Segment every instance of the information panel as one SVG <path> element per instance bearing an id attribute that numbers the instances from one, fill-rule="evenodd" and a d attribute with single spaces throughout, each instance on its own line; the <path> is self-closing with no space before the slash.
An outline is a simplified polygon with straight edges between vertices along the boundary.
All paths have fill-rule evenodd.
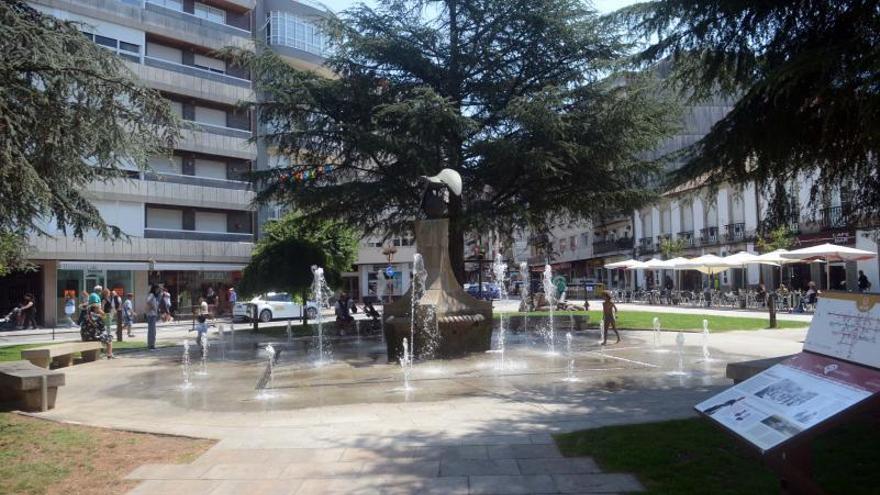
<path id="1" fill-rule="evenodd" d="M 870 295 L 828 292 L 820 298 L 804 344 L 804 350 L 853 362 L 880 369 L 880 295 Z"/>
<path id="2" fill-rule="evenodd" d="M 754 445 L 764 452 L 777 446 L 805 430 L 811 428 L 877 393 L 880 393 L 880 372 L 825 356 L 805 353 L 793 357 L 695 406 L 696 409 Z"/>

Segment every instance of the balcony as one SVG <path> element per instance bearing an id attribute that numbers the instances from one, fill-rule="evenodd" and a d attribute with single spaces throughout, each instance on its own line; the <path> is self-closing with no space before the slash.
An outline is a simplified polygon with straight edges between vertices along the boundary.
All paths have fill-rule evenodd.
<path id="1" fill-rule="evenodd" d="M 852 209 L 850 203 L 844 203 L 840 205 L 827 208 L 820 209 L 819 223 L 822 230 L 828 230 L 846 228 L 851 226 L 851 221 Z"/>
<path id="2" fill-rule="evenodd" d="M 745 240 L 745 223 L 732 223 L 724 226 L 724 234 L 726 242 L 740 242 Z"/>
<path id="3" fill-rule="evenodd" d="M 651 237 L 644 237 L 639 239 L 639 248 L 640 252 L 645 253 L 655 252 L 654 239 Z"/>
<path id="4" fill-rule="evenodd" d="M 718 236 L 718 227 L 708 227 L 700 230 L 700 244 L 705 246 L 714 245 L 718 244 L 719 241 Z"/>
<path id="5" fill-rule="evenodd" d="M 625 237 L 620 239 L 612 240 L 598 241 L 593 243 L 593 254 L 596 255 L 612 252 L 621 251 L 629 251 L 633 249 L 633 237 Z"/>
<path id="6" fill-rule="evenodd" d="M 192 13 L 182 11 L 167 7 L 158 2 L 147 0 L 144 4 L 144 9 L 150 11 L 175 18 L 187 22 L 204 29 L 215 30 L 229 35 L 251 37 L 250 23 L 239 14 L 226 11 L 227 22 L 220 22 L 197 16 Z M 234 18 L 235 22 L 229 22 Z"/>
<path id="7" fill-rule="evenodd" d="M 144 238 L 149 239 L 165 239 L 182 240 L 205 241 L 232 242 L 240 242 L 253 243 L 253 234 L 249 233 L 208 232 L 189 230 L 146 228 L 144 230 Z"/>
<path id="8" fill-rule="evenodd" d="M 231 136 L 205 132 L 201 129 L 184 129 L 182 132 L 182 138 L 176 148 L 182 150 L 200 153 L 252 160 L 256 158 L 257 153 L 255 144 L 249 141 L 247 137 L 243 137 Z"/>
<path id="9" fill-rule="evenodd" d="M 250 81 L 206 70 L 144 56 L 144 64 L 127 62 L 126 66 L 142 81 L 152 88 L 161 91 L 231 105 L 235 105 L 242 101 L 247 101 L 253 99 L 254 94 L 250 86 Z"/>
<path id="10" fill-rule="evenodd" d="M 696 240 L 693 231 L 682 231 L 677 234 L 677 237 L 683 241 L 684 247 L 692 248 L 696 246 Z"/>
<path id="11" fill-rule="evenodd" d="M 207 260 L 218 263 L 248 263 L 254 245 L 250 242 L 210 242 L 190 240 L 154 239 L 137 236 L 111 241 L 89 236 L 81 241 L 68 236 L 35 236 L 29 240 L 37 258 L 46 259 L 69 259 L 111 261 L 139 261 L 160 260 L 168 262 L 203 262 Z"/>
<path id="12" fill-rule="evenodd" d="M 656 237 L 656 244 L 658 248 L 662 245 L 664 241 L 669 241 L 673 238 L 671 234 L 661 234 Z"/>
<path id="13" fill-rule="evenodd" d="M 145 172 L 143 180 L 196 186 L 217 188 L 221 189 L 242 190 L 246 191 L 252 189 L 252 184 L 247 181 L 234 180 L 203 177 L 192 175 L 187 175 L 167 173 Z"/>

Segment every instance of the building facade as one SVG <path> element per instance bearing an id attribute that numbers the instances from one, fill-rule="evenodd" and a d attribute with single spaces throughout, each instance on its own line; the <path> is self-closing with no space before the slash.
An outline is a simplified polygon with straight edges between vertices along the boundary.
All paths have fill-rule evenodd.
<path id="1" fill-rule="evenodd" d="M 282 50 L 293 44 L 285 58 L 317 66 L 315 27 L 301 23 L 295 14 L 306 8 L 295 1 L 228 0 L 32 0 L 32 7 L 56 17 L 81 22 L 84 35 L 123 58 L 126 65 L 144 84 L 159 91 L 168 100 L 174 112 L 188 125 L 171 156 L 150 157 L 148 171 L 131 170 L 128 179 L 90 185 L 89 194 L 107 222 L 122 228 L 124 239 L 110 241 L 87 235 L 84 240 L 74 240 L 49 228 L 50 236 L 32 238 L 32 258 L 40 269 L 36 273 L 11 277 L 6 304 L 14 304 L 24 291 L 36 293 L 41 309 L 41 325 L 65 324 L 64 300 L 99 285 L 134 295 L 136 309 L 142 312 L 147 288 L 157 282 L 169 289 L 176 310 L 186 312 L 209 288 L 220 294 L 218 311 L 226 311 L 225 288 L 235 284 L 249 258 L 262 220 L 252 206 L 254 192 L 243 175 L 261 165 L 258 147 L 250 141 L 256 128 L 252 114 L 238 110 L 238 103 L 255 99 L 249 72 L 211 55 L 214 50 L 231 45 L 254 50 L 256 38 Z"/>

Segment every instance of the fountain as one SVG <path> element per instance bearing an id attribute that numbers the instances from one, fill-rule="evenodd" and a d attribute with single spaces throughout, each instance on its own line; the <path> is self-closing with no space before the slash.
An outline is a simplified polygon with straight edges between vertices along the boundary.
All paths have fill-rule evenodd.
<path id="1" fill-rule="evenodd" d="M 313 279 L 312 288 L 312 298 L 315 302 L 317 306 L 317 343 L 318 355 L 317 364 L 320 366 L 325 364 L 325 350 L 323 334 L 323 315 L 322 309 L 327 306 L 330 292 L 325 279 L 323 268 L 316 266 L 312 266 Z"/>
<path id="2" fill-rule="evenodd" d="M 221 360 L 225 360 L 225 328 L 223 324 L 219 324 L 218 327 L 218 333 L 220 340 Z"/>
<path id="3" fill-rule="evenodd" d="M 399 360 L 403 373 L 403 390 L 408 391 L 412 390 L 410 383 L 410 376 L 413 364 L 413 357 L 410 351 L 410 346 L 406 337 L 404 337 L 402 343 L 403 350 Z"/>
<path id="4" fill-rule="evenodd" d="M 208 376 L 207 367 L 208 351 L 209 347 L 208 336 L 206 332 L 200 336 L 201 340 L 201 363 L 200 370 L 197 374 L 204 376 Z"/>
<path id="5" fill-rule="evenodd" d="M 189 350 L 190 345 L 189 340 L 184 340 L 183 345 L 182 367 L 183 379 L 183 383 L 181 389 L 185 390 L 190 389 L 192 385 L 190 377 L 191 373 L 191 366 Z"/>
<path id="6" fill-rule="evenodd" d="M 288 318 L 286 326 L 287 343 L 289 347 L 292 343 L 292 327 L 291 322 Z"/>
<path id="7" fill-rule="evenodd" d="M 712 360 L 708 346 L 709 336 L 709 323 L 707 319 L 703 319 L 702 343 L 702 347 L 703 361 L 706 362 L 712 361 Z"/>
<path id="8" fill-rule="evenodd" d="M 500 300 L 503 301 L 507 298 L 505 283 L 506 265 L 503 261 L 500 251 L 495 257 L 492 268 L 494 279 L 500 290 Z M 497 337 L 497 350 L 500 355 L 499 369 L 503 371 L 504 367 L 505 333 L 504 318 L 504 312 L 499 312 L 499 327 Z"/>
<path id="9" fill-rule="evenodd" d="M 519 311 L 526 313 L 523 319 L 523 333 L 527 332 L 528 313 L 531 309 L 529 304 L 530 292 L 529 267 L 527 262 L 520 262 L 519 266 L 521 282 L 522 282 L 520 290 L 520 302 Z"/>
<path id="10" fill-rule="evenodd" d="M 545 333 L 550 355 L 556 354 L 555 345 L 555 329 L 554 312 L 556 304 L 556 296 L 555 292 L 556 288 L 552 280 L 552 267 L 548 264 L 544 267 L 543 278 L 543 286 L 545 299 L 549 308 L 549 323 Z"/>
<path id="11" fill-rule="evenodd" d="M 270 344 L 265 345 L 265 351 L 267 355 L 267 363 L 264 372 L 259 379 L 255 388 L 262 391 L 271 388 L 272 382 L 274 378 L 274 369 L 276 353 L 275 348 Z"/>
<path id="12" fill-rule="evenodd" d="M 662 340 L 661 327 L 661 323 L 659 317 L 654 317 L 652 322 L 653 326 L 653 352 L 658 353 L 665 353 L 669 352 L 668 349 L 661 349 Z"/>
<path id="13" fill-rule="evenodd" d="M 492 306 L 489 302 L 477 300 L 464 291 L 456 278 L 451 266 L 449 254 L 449 221 L 447 217 L 449 195 L 461 195 L 461 177 L 454 171 L 446 169 L 436 176 L 424 179 L 426 185 L 422 200 L 422 210 L 428 219 L 415 221 L 415 236 L 425 274 L 424 282 L 417 282 L 415 276 L 407 295 L 383 307 L 384 331 L 389 363 L 402 354 L 402 341 L 406 336 L 411 357 L 427 358 L 432 357 L 444 358 L 459 357 L 474 352 L 485 352 L 491 348 L 492 328 Z"/>
<path id="14" fill-rule="evenodd" d="M 688 374 L 684 370 L 684 350 L 685 338 L 683 332 L 678 332 L 675 339 L 677 354 L 677 369 L 674 371 L 668 372 L 667 375 L 676 376 L 683 376 Z"/>
<path id="15" fill-rule="evenodd" d="M 566 332 L 566 353 L 569 358 L 567 369 L 567 375 L 564 381 L 569 382 L 576 382 L 580 380 L 575 376 L 575 361 L 572 349 L 572 345 L 573 337 L 571 332 Z"/>

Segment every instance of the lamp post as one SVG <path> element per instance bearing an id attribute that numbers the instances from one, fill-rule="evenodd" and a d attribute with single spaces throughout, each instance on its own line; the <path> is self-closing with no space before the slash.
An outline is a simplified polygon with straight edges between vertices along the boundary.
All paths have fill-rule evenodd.
<path id="1" fill-rule="evenodd" d="M 388 240 L 383 243 L 381 250 L 382 254 L 385 256 L 388 263 L 389 269 L 392 265 L 394 257 L 398 250 L 392 241 Z M 378 286 L 379 283 L 384 282 L 384 280 L 380 280 L 377 276 L 377 297 L 379 293 Z M 384 297 L 384 287 L 382 293 Z M 384 301 L 380 301 L 380 303 L 384 304 Z"/>

